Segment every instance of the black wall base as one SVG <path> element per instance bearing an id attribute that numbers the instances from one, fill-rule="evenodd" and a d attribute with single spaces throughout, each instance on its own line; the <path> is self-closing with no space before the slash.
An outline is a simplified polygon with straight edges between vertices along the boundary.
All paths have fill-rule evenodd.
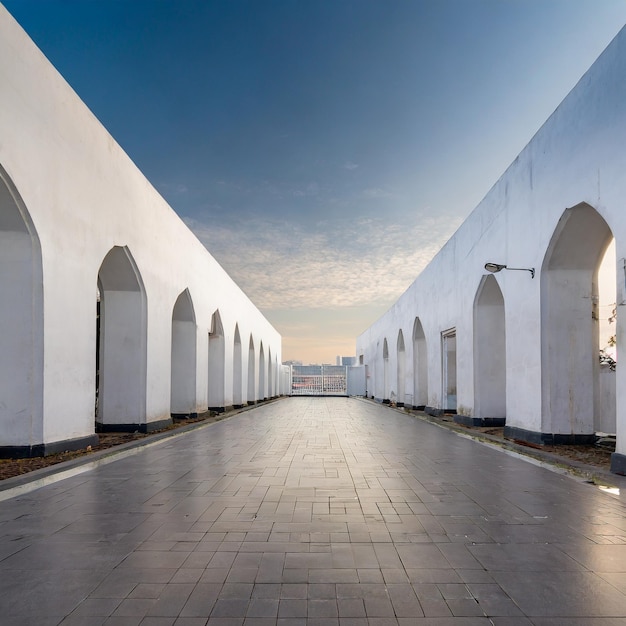
<path id="1" fill-rule="evenodd" d="M 423 410 L 424 410 L 425 413 L 434 417 L 439 417 L 443 415 L 444 411 L 441 409 L 436 408 L 428 406 L 425 406 Z"/>
<path id="2" fill-rule="evenodd" d="M 472 417 L 456 414 L 455 414 L 453 419 L 455 423 L 473 427 L 500 427 L 505 426 L 506 418 L 502 417 Z"/>
<path id="3" fill-rule="evenodd" d="M 426 405 L 413 405 L 413 410 L 424 411 L 425 411 L 426 407 Z"/>
<path id="4" fill-rule="evenodd" d="M 99 441 L 98 435 L 94 434 L 79 438 L 29 446 L 0 446 L 0 458 L 10 458 L 14 459 L 50 456 L 50 455 L 68 451 L 80 450 L 92 446 L 98 445 Z"/>
<path id="5" fill-rule="evenodd" d="M 505 426 L 504 431 L 504 437 L 508 439 L 519 440 L 538 445 L 585 445 L 594 444 L 596 440 L 596 433 L 588 434 L 571 434 L 549 433 L 543 433 L 510 426 Z"/>
<path id="6" fill-rule="evenodd" d="M 198 413 L 196 412 L 194 413 L 172 413 L 171 416 L 173 420 L 177 420 L 194 419 L 198 417 Z"/>
<path id="7" fill-rule="evenodd" d="M 96 432 L 133 432 L 148 433 L 163 429 L 169 426 L 173 423 L 171 416 L 169 419 L 164 419 L 142 424 L 107 424 L 96 422 Z"/>
<path id="8" fill-rule="evenodd" d="M 213 407 L 208 407 L 208 411 L 217 413 L 219 414 L 230 411 L 238 407 L 236 407 L 232 405 L 231 406 Z"/>
<path id="9" fill-rule="evenodd" d="M 611 456 L 611 463 L 610 470 L 611 472 L 619 475 L 626 476 L 626 455 L 614 452 Z"/>

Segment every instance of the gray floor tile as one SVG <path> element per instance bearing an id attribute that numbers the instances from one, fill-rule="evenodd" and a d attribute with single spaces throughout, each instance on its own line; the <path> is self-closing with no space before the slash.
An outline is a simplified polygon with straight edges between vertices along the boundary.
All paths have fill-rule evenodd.
<path id="1" fill-rule="evenodd" d="M 564 572 L 549 571 L 542 575 L 535 572 L 494 572 L 494 579 L 506 593 L 520 608 L 525 616 L 538 617 L 544 616 L 576 618 L 583 614 L 589 617 L 623 617 L 625 613 L 626 596 L 615 592 L 615 588 L 591 572 L 568 571 Z"/>
<path id="2" fill-rule="evenodd" d="M 211 612 L 211 617 L 245 617 L 248 609 L 249 601 L 248 599 L 233 598 L 226 598 L 224 599 L 218 598 Z"/>
<path id="3" fill-rule="evenodd" d="M 307 599 L 281 599 L 279 602 L 279 607 L 278 618 L 307 618 Z"/>
<path id="4" fill-rule="evenodd" d="M 338 617 L 337 599 L 334 598 L 330 599 L 308 599 L 308 618 L 334 618 Z"/>
<path id="5" fill-rule="evenodd" d="M 262 406 L 72 478 L 0 504 L 0 603 L 5 621 L 13 626 L 173 626 L 378 626 L 415 624 L 425 626 L 613 626 L 623 623 L 626 598 L 626 517 L 623 500 L 442 430 L 403 413 L 362 400 L 339 398 L 294 398 Z"/>

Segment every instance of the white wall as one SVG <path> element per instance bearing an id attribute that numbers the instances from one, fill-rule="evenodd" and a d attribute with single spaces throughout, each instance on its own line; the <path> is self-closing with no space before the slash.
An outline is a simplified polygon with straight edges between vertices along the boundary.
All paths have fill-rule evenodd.
<path id="1" fill-rule="evenodd" d="M 78 438 L 94 432 L 94 414 L 96 339 L 96 291 L 99 268 L 113 246 L 123 247 L 132 255 L 146 294 L 145 397 L 141 415 L 128 415 L 144 424 L 170 418 L 170 406 L 172 310 L 179 294 L 188 288 L 195 312 L 197 329 L 197 410 L 207 410 L 208 334 L 212 314 L 219 308 L 225 335 L 224 402 L 232 405 L 233 375 L 232 363 L 235 327 L 237 323 L 242 337 L 252 336 L 280 359 L 282 338 L 188 229 L 5 10 L 0 5 L 0 163 L 10 183 L 18 191 L 41 248 L 43 284 L 43 346 L 35 345 L 36 357 L 42 360 L 42 372 L 27 383 L 41 389 L 41 403 L 32 402 L 27 415 L 16 416 L 16 407 L 2 409 L 1 421 L 10 425 L 4 440 L 16 446 Z M 3 349 L 19 352 L 8 340 L 17 324 L 8 311 L 0 317 L 3 327 Z M 242 366 L 247 385 L 248 351 L 243 349 Z M 0 273 L 10 273 L 4 253 Z M 21 378 L 8 384 L 25 385 Z M 26 429 L 28 419 L 34 423 Z"/>
<path id="2" fill-rule="evenodd" d="M 506 344 L 506 426 L 526 432 L 572 435 L 588 433 L 590 416 L 551 414 L 553 403 L 566 404 L 571 391 L 589 384 L 579 370 L 567 379 L 577 361 L 586 360 L 590 349 L 575 342 L 587 343 L 588 331 L 567 333 L 557 339 L 555 321 L 550 321 L 549 301 L 541 294 L 547 283 L 547 254 L 553 237 L 577 210 L 586 214 L 591 206 L 608 225 L 615 240 L 617 260 L 618 346 L 623 345 L 624 333 L 620 318 L 626 298 L 624 263 L 626 252 L 626 179 L 623 174 L 626 164 L 626 80 L 626 31 L 621 32 L 452 237 L 390 310 L 357 338 L 357 355 L 363 355 L 371 377 L 367 387 L 381 394 L 382 344 L 385 336 L 390 343 L 390 366 L 395 372 L 395 338 L 401 328 L 405 338 L 411 337 L 415 318 L 419 316 L 426 338 L 428 353 L 428 406 L 443 409 L 441 332 L 456 327 L 457 358 L 458 412 L 476 416 L 473 304 L 488 262 L 504 263 L 512 267 L 537 269 L 535 278 L 523 271 L 503 271 L 494 275 L 504 300 Z M 618 452 L 626 454 L 626 384 L 624 368 L 617 367 L 617 418 Z M 580 307 L 580 315 L 592 320 L 591 274 L 577 297 L 565 284 L 565 311 Z M 560 245 L 570 250 L 578 235 L 565 227 L 567 234 Z M 600 253 L 601 227 L 590 244 L 593 254 Z M 413 341 L 406 341 L 408 369 L 413 370 Z M 572 257 L 582 257 L 585 246 L 578 245 Z M 413 386 L 414 374 L 407 371 L 407 385 Z M 557 354 L 551 362 L 548 353 Z M 590 220 L 601 225 L 601 218 Z"/>
<path id="3" fill-rule="evenodd" d="M 350 396 L 365 396 L 366 392 L 366 370 L 365 366 L 349 366 L 347 369 L 347 394 Z"/>

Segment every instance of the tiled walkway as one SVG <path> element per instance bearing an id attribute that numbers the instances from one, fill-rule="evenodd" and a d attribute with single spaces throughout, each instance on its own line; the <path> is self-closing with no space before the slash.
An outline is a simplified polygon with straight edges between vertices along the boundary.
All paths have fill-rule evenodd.
<path id="1" fill-rule="evenodd" d="M 599 490 L 374 403 L 355 399 L 294 398 L 268 404 L 165 442 L 83 474 L 0 503 L 0 623 L 10 626 L 136 626 L 372 625 L 539 626 L 609 626 L 626 624 L 626 508 L 624 501 Z"/>

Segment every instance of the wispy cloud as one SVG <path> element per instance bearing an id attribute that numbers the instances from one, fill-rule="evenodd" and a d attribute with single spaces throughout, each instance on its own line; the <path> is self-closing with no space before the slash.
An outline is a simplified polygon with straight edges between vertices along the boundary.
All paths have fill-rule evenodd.
<path id="1" fill-rule="evenodd" d="M 312 182 L 307 185 L 303 188 L 299 188 L 295 189 L 292 193 L 294 197 L 307 197 L 318 196 L 320 192 L 320 186 L 317 182 Z"/>
<path id="2" fill-rule="evenodd" d="M 395 195 L 392 191 L 378 187 L 374 188 L 369 188 L 365 189 L 362 193 L 363 197 L 370 199 L 385 199 L 394 197 Z"/>
<path id="3" fill-rule="evenodd" d="M 346 169 L 351 171 L 356 169 L 360 166 L 359 165 L 351 161 L 348 161 L 342 166 Z"/>
<path id="4" fill-rule="evenodd" d="M 176 183 L 163 182 L 158 184 L 159 191 L 165 195 L 183 195 L 188 193 L 188 188 L 186 184 Z"/>
<path id="5" fill-rule="evenodd" d="M 416 216 L 401 223 L 388 223 L 384 218 L 365 218 L 357 220 L 338 218 L 331 224 L 325 221 L 310 231 L 294 223 L 257 218 L 226 225 L 207 224 L 195 219 L 185 219 L 187 224 L 232 277 L 261 309 L 332 308 L 390 305 L 411 283 L 459 225 L 460 219 Z"/>

